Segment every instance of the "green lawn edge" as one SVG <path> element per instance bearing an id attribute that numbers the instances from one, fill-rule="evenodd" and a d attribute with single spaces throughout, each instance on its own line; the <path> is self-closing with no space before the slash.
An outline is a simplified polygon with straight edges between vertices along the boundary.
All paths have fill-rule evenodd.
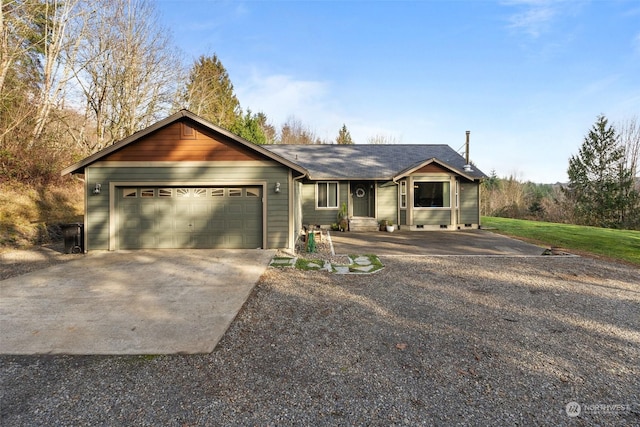
<path id="1" fill-rule="evenodd" d="M 495 217 L 482 217 L 482 227 L 501 234 L 524 239 L 543 245 L 577 251 L 582 253 L 605 257 L 610 259 L 623 261 L 640 266 L 640 231 L 609 229 L 574 225 Z"/>

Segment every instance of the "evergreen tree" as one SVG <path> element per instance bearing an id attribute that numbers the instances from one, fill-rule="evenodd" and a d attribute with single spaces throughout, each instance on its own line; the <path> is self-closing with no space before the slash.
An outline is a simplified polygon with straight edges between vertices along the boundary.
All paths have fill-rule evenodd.
<path id="1" fill-rule="evenodd" d="M 229 130 L 241 137 L 253 143 L 261 145 L 267 143 L 267 139 L 261 127 L 261 118 L 260 114 L 252 114 L 251 110 L 247 110 L 246 114 L 239 117 L 233 124 Z"/>
<path id="2" fill-rule="evenodd" d="M 616 131 L 608 122 L 605 116 L 601 114 L 585 138 L 578 154 L 570 157 L 568 170 L 569 182 L 569 193 L 575 203 L 574 208 L 576 218 L 583 224 L 604 227 L 619 227 L 623 225 L 633 189 L 633 181 L 631 173 L 624 165 L 624 148 L 619 143 Z"/>
<path id="3" fill-rule="evenodd" d="M 344 123 L 342 127 L 339 131 L 338 135 L 336 139 L 336 143 L 342 145 L 350 145 L 354 144 L 349 131 L 348 131 L 346 126 Z"/>
<path id="4" fill-rule="evenodd" d="M 272 144 L 276 143 L 277 133 L 276 129 L 273 125 L 269 123 L 266 114 L 262 112 L 257 113 L 256 118 L 263 133 L 266 139 L 266 144 Z"/>
<path id="5" fill-rule="evenodd" d="M 190 71 L 188 81 L 184 93 L 184 99 L 187 109 L 217 125 L 229 130 L 242 115 L 239 102 L 234 92 L 233 85 L 225 68 L 215 53 L 212 57 L 201 56 L 194 64 Z"/>

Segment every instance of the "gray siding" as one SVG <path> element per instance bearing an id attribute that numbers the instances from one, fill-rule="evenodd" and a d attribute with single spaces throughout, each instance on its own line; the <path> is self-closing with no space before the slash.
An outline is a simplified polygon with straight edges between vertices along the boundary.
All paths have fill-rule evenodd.
<path id="1" fill-rule="evenodd" d="M 407 222 L 407 209 L 401 209 L 400 212 L 400 220 L 399 224 L 402 225 L 408 225 Z"/>
<path id="2" fill-rule="evenodd" d="M 459 222 L 462 224 L 479 224 L 479 209 L 478 205 L 479 195 L 479 183 L 469 182 L 471 183 L 460 183 L 460 218 Z"/>
<path id="3" fill-rule="evenodd" d="M 302 185 L 301 199 L 302 205 L 302 224 L 314 224 L 328 226 L 337 222 L 337 215 L 340 209 L 317 209 L 316 206 L 315 194 L 316 184 L 315 182 L 307 182 Z M 338 192 L 339 201 L 338 205 L 341 206 L 343 202 L 348 204 L 348 182 L 338 182 L 339 189 Z"/>
<path id="4" fill-rule="evenodd" d="M 447 225 L 451 224 L 451 209 L 426 209 L 422 210 L 413 210 L 413 225 Z"/>
<path id="5" fill-rule="evenodd" d="M 289 246 L 289 169 L 283 166 L 208 166 L 189 166 L 177 165 L 173 167 L 122 167 L 92 166 L 87 168 L 86 175 L 87 214 L 85 220 L 85 230 L 87 234 L 87 250 L 109 250 L 109 198 L 109 182 L 171 182 L 177 185 L 184 182 L 195 186 L 199 183 L 245 181 L 251 180 L 267 182 L 264 199 L 267 204 L 266 220 L 267 248 L 284 248 Z M 92 195 L 92 189 L 96 182 L 102 183 L 101 195 Z M 280 183 L 280 193 L 276 194 L 273 190 L 276 182 Z"/>
<path id="6" fill-rule="evenodd" d="M 398 185 L 390 185 L 382 186 L 382 183 L 378 183 L 377 196 L 377 220 L 391 220 L 394 224 L 398 224 L 397 212 L 398 210 Z"/>

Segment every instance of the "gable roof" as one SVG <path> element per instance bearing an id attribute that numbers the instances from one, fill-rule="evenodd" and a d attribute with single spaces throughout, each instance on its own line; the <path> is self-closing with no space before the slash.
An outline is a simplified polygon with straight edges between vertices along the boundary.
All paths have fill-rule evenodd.
<path id="1" fill-rule="evenodd" d="M 308 175 L 308 172 L 301 166 L 274 152 L 264 149 L 264 146 L 255 144 L 240 137 L 202 118 L 187 110 L 181 110 L 174 114 L 106 148 L 68 167 L 61 171 L 61 175 L 79 173 L 83 173 L 85 168 L 111 154 L 129 145 L 162 128 L 185 119 L 191 120 L 212 131 L 231 139 L 240 145 L 263 155 L 268 158 L 286 166 L 294 170 L 303 175 Z"/>
<path id="2" fill-rule="evenodd" d="M 263 146 L 268 150 L 298 164 L 307 170 L 310 179 L 319 180 L 345 180 L 350 179 L 373 180 L 397 180 L 424 166 L 433 163 L 471 180 L 478 180 L 487 176 L 474 166 L 470 171 L 465 170 L 465 158 L 447 145 L 424 145 L 402 144 L 385 145 L 355 144 L 353 145 L 269 145 Z"/>

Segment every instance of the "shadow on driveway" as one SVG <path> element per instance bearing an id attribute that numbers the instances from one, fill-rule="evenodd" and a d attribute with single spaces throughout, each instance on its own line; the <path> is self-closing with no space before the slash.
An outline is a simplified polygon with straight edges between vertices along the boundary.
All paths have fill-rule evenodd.
<path id="1" fill-rule="evenodd" d="M 0 354 L 143 354 L 202 353 L 211 352 L 244 303 L 275 252 L 270 250 L 140 250 L 136 251 L 100 252 L 81 255 L 79 259 L 0 281 Z"/>
<path id="2" fill-rule="evenodd" d="M 331 238 L 336 255 L 361 254 L 373 253 L 380 256 L 401 255 L 507 255 L 535 256 L 542 255 L 545 248 L 483 230 L 451 231 L 435 231 L 415 232 L 399 230 L 393 233 L 383 232 L 331 232 Z"/>

